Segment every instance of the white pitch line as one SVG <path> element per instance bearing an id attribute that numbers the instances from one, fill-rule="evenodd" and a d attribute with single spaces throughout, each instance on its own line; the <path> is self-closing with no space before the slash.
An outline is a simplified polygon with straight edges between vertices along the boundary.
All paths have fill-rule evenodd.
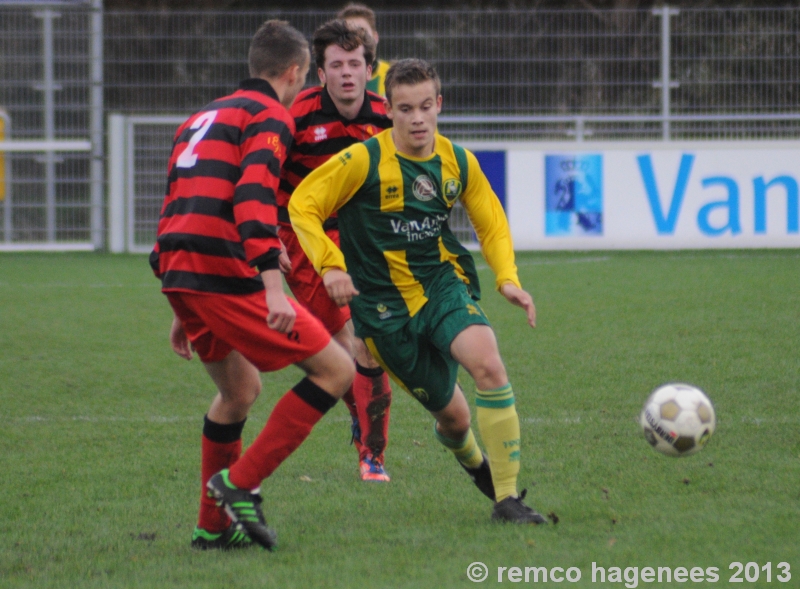
<path id="1" fill-rule="evenodd" d="M 16 417 L 0 416 L 7 423 L 24 423 L 37 424 L 74 422 L 103 423 L 164 423 L 201 422 L 202 418 L 198 415 L 192 416 L 146 416 L 134 417 L 112 416 L 42 416 L 36 415 Z M 636 415 L 615 416 L 606 414 L 600 415 L 558 417 L 521 417 L 519 422 L 536 425 L 570 425 L 579 426 L 594 422 L 639 422 Z M 800 423 L 800 416 L 786 416 L 774 418 L 751 416 L 743 416 L 737 419 L 732 419 L 726 423 L 739 423 L 758 426 L 780 424 L 795 424 Z M 339 423 L 350 422 L 350 415 L 344 416 L 330 416 L 326 421 Z"/>
<path id="2" fill-rule="evenodd" d="M 664 257 L 665 259 L 672 260 L 699 259 L 767 259 L 800 259 L 800 253 L 789 252 L 783 253 L 768 253 L 764 254 L 760 253 L 722 253 L 711 250 L 707 253 L 683 254 L 672 254 Z"/>
<path id="3" fill-rule="evenodd" d="M 78 288 L 101 289 L 110 288 L 108 289 L 127 288 L 149 288 L 160 289 L 160 284 L 156 281 L 146 284 L 107 284 L 99 283 L 95 284 L 77 283 L 12 283 L 0 281 L 0 288 L 12 288 L 16 289 L 25 288 L 37 289 L 54 288 Z"/>
<path id="4" fill-rule="evenodd" d="M 765 254 L 757 253 L 750 254 L 746 253 L 731 253 L 727 254 L 721 253 L 717 250 L 711 250 L 706 254 L 702 253 L 692 254 L 670 254 L 658 257 L 659 259 L 674 260 L 707 259 L 786 259 L 791 260 L 800 258 L 800 253 L 769 253 Z M 159 282 L 155 279 L 152 283 L 126 284 L 113 284 L 97 283 L 93 284 L 79 283 L 15 283 L 0 281 L 0 288 L 13 288 L 17 289 L 24 288 L 38 289 L 51 288 L 90 288 L 95 289 L 114 288 L 159 288 Z M 595 256 L 574 258 L 539 260 L 517 260 L 517 267 L 590 263 L 610 262 L 614 260 L 614 256 Z M 476 269 L 481 271 L 490 269 L 485 263 L 480 262 L 476 264 Z"/>
<path id="5" fill-rule="evenodd" d="M 90 416 L 65 416 L 61 417 L 41 416 L 34 415 L 15 418 L 5 418 L 8 422 L 29 423 L 53 423 L 76 422 L 105 423 L 111 423 L 124 422 L 139 423 L 143 422 L 150 423 L 173 423 L 195 421 L 199 423 L 203 421 L 201 416 L 145 416 L 137 417 L 103 416 L 96 417 Z"/>
<path id="6" fill-rule="evenodd" d="M 717 250 L 711 250 L 707 253 L 687 254 L 680 254 L 672 253 L 654 258 L 671 261 L 680 260 L 706 260 L 710 259 L 749 260 L 760 260 L 765 259 L 788 260 L 800 259 L 800 253 L 751 253 L 721 253 Z M 612 256 L 597 256 L 591 257 L 539 260 L 517 260 L 517 267 L 550 265 L 609 262 L 618 259 L 622 260 L 625 258 L 616 258 Z M 490 268 L 485 263 L 476 263 L 476 269 L 482 271 Z"/>
<path id="7" fill-rule="evenodd" d="M 603 256 L 601 257 L 597 257 L 575 258 L 559 260 L 518 260 L 516 264 L 519 267 L 530 266 L 567 264 L 590 263 L 607 262 L 611 260 L 611 257 L 607 256 Z M 489 269 L 488 265 L 481 263 L 476 263 L 476 270 L 485 270 Z"/>

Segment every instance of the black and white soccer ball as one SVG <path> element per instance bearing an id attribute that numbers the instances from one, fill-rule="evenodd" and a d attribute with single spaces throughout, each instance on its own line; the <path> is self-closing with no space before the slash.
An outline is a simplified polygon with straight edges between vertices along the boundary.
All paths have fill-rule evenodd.
<path id="1" fill-rule="evenodd" d="M 674 383 L 661 386 L 653 391 L 645 403 L 640 415 L 640 422 L 645 438 L 655 450 L 667 455 L 677 457 L 693 455 L 704 447 L 715 430 L 716 422 L 715 412 L 712 403 L 703 391 L 692 385 L 680 383 Z"/>

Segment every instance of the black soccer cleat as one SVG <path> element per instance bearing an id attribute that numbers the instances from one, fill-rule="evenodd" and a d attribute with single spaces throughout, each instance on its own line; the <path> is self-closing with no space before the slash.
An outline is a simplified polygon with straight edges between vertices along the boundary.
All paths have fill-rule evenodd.
<path id="1" fill-rule="evenodd" d="M 242 528 L 241 524 L 231 523 L 228 528 L 219 533 L 213 533 L 199 527 L 195 527 L 192 537 L 191 547 L 200 550 L 227 550 L 245 548 L 250 548 L 256 545 Z"/>
<path id="2" fill-rule="evenodd" d="M 273 550 L 277 543 L 277 536 L 275 531 L 267 526 L 261 507 L 261 497 L 245 489 L 240 489 L 231 483 L 228 477 L 229 469 L 224 469 L 210 478 L 207 484 L 210 494 L 218 500 L 218 504 L 224 507 L 234 523 L 239 523 L 252 541 L 269 550 Z"/>
<path id="3" fill-rule="evenodd" d="M 469 468 L 459 461 L 459 465 L 466 471 L 472 481 L 483 494 L 493 501 L 495 501 L 495 492 L 492 479 L 489 461 L 485 454 L 483 454 L 483 459 L 480 465 L 474 468 Z"/>
<path id="4" fill-rule="evenodd" d="M 523 503 L 527 491 L 523 490 L 518 497 L 514 497 L 510 496 L 499 502 L 495 503 L 492 515 L 492 520 L 504 522 L 524 524 L 532 524 L 536 525 L 549 523 L 545 517 Z"/>

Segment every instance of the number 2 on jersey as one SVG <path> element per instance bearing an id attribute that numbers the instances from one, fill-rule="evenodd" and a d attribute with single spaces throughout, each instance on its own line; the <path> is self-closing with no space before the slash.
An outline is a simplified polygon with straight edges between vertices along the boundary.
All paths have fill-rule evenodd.
<path id="1" fill-rule="evenodd" d="M 182 168 L 191 168 L 196 164 L 198 155 L 194 153 L 195 147 L 203 138 L 212 124 L 218 112 L 215 110 L 206 112 L 200 116 L 191 124 L 190 129 L 200 129 L 192 135 L 186 147 L 179 155 L 176 162 L 176 166 Z"/>

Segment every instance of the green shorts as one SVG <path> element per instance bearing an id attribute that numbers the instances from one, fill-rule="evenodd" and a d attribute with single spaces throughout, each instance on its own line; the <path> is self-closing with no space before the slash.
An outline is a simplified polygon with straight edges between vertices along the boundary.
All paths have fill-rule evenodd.
<path id="1" fill-rule="evenodd" d="M 457 377 L 458 364 L 450 353 L 450 345 L 457 335 L 470 325 L 490 325 L 480 306 L 469 296 L 464 284 L 459 284 L 458 289 L 449 291 L 446 298 L 442 297 L 428 301 L 416 315 L 398 331 L 383 335 L 363 338 L 375 358 L 393 379 L 430 411 L 436 412 L 446 407 L 453 395 Z"/>

